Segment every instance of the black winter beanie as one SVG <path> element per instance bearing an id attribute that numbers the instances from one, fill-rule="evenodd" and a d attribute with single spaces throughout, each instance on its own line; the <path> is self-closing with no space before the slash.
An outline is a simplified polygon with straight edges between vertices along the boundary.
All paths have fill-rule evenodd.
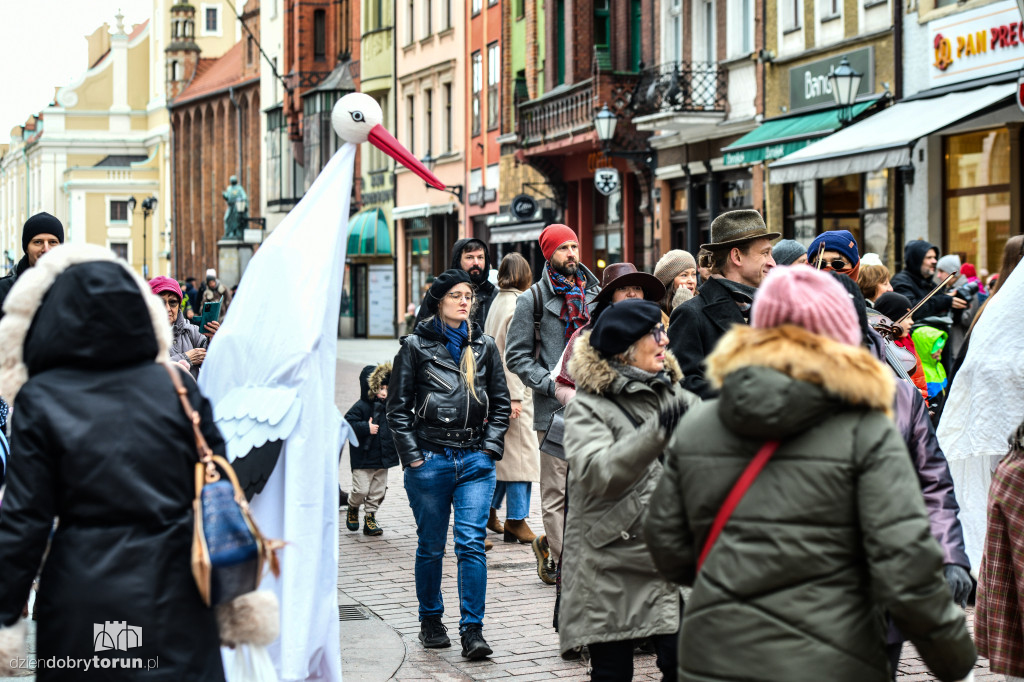
<path id="1" fill-rule="evenodd" d="M 453 287 L 461 283 L 473 284 L 469 274 L 463 270 L 459 269 L 449 269 L 437 276 L 432 283 L 428 290 L 428 294 L 425 299 L 425 303 L 429 312 L 435 314 L 438 312 L 439 304 L 444 295 L 448 293 Z"/>
<path id="2" fill-rule="evenodd" d="M 60 243 L 63 244 L 65 239 L 63 226 L 59 219 L 52 215 L 46 212 L 42 212 L 30 217 L 25 223 L 23 228 L 22 241 L 23 251 L 27 252 L 27 247 L 30 241 L 35 237 L 41 234 L 51 234 L 57 237 Z"/>

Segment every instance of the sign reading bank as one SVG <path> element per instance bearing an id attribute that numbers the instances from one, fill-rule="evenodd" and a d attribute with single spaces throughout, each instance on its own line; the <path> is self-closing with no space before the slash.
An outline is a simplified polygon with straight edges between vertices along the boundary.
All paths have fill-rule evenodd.
<path id="1" fill-rule="evenodd" d="M 847 58 L 852 68 L 863 75 L 857 95 L 866 95 L 874 92 L 874 71 L 873 46 L 868 46 L 789 68 L 790 99 L 790 111 L 797 111 L 809 107 L 820 105 L 834 105 L 834 96 L 829 78 L 834 70 L 839 66 L 843 57 Z"/>
<path id="2" fill-rule="evenodd" d="M 928 26 L 929 44 L 927 48 L 932 56 L 929 72 L 929 87 L 933 88 L 1018 70 L 1024 65 L 1024 24 L 1015 0 L 1006 0 L 929 22 Z"/>

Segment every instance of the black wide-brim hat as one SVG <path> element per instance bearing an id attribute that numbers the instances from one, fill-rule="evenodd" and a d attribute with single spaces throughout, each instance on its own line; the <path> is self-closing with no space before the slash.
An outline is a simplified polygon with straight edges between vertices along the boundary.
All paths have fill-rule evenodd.
<path id="1" fill-rule="evenodd" d="M 781 233 L 769 232 L 762 216 L 758 211 L 750 209 L 743 209 L 724 213 L 715 218 L 710 227 L 711 242 L 700 246 L 703 250 L 716 251 L 741 245 L 754 240 L 763 238 L 774 240 L 780 237 Z"/>
<path id="2" fill-rule="evenodd" d="M 654 275 L 638 271 L 632 263 L 615 263 L 607 266 L 603 271 L 601 291 L 594 300 L 594 306 L 610 303 L 612 296 L 617 289 L 629 286 L 637 286 L 643 288 L 645 300 L 660 302 L 665 296 L 666 288 Z"/>

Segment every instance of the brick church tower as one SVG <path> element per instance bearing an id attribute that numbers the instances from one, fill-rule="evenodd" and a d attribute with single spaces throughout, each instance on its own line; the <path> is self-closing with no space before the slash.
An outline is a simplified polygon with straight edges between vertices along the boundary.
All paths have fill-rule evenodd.
<path id="1" fill-rule="evenodd" d="M 195 41 L 195 7 L 185 3 L 179 3 L 171 7 L 171 42 L 165 51 L 167 56 L 167 72 L 166 76 L 167 100 L 172 101 L 182 92 L 195 77 L 199 62 L 200 50 Z"/>

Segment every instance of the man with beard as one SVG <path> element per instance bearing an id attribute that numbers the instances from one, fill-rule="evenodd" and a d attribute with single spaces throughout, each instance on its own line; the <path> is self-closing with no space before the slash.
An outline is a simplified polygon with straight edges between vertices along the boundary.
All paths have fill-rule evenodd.
<path id="1" fill-rule="evenodd" d="M 452 248 L 450 269 L 460 269 L 468 273 L 475 290 L 475 304 L 470 318 L 483 329 L 490 305 L 497 293 L 497 289 L 488 279 L 491 266 L 488 249 L 485 243 L 475 238 L 459 239 Z M 424 300 L 418 308 L 415 321 L 410 330 L 415 328 L 418 323 L 430 315 Z"/>
<path id="2" fill-rule="evenodd" d="M 547 262 L 537 283 L 517 298 L 515 310 L 507 332 L 505 359 L 508 369 L 515 374 L 534 392 L 534 427 L 542 443 L 553 414 L 561 407 L 555 396 L 555 384 L 551 372 L 561 356 L 570 337 L 590 320 L 590 305 L 600 291 L 599 279 L 579 261 L 579 243 L 575 232 L 566 225 L 554 224 L 544 228 L 539 239 L 542 252 Z M 545 535 L 534 539 L 533 547 L 538 560 L 538 575 L 544 583 L 553 584 L 557 576 L 557 566 L 562 547 L 567 463 L 562 460 L 542 453 L 540 482 L 542 514 Z M 535 328 L 535 315 L 539 308 L 539 325 Z"/>
<path id="3" fill-rule="evenodd" d="M 49 213 L 41 212 L 29 218 L 23 226 L 22 243 L 25 255 L 17 264 L 10 274 L 0 279 L 0 318 L 3 318 L 2 305 L 17 279 L 30 268 L 34 267 L 39 258 L 49 251 L 64 243 L 64 228 L 59 219 Z"/>

